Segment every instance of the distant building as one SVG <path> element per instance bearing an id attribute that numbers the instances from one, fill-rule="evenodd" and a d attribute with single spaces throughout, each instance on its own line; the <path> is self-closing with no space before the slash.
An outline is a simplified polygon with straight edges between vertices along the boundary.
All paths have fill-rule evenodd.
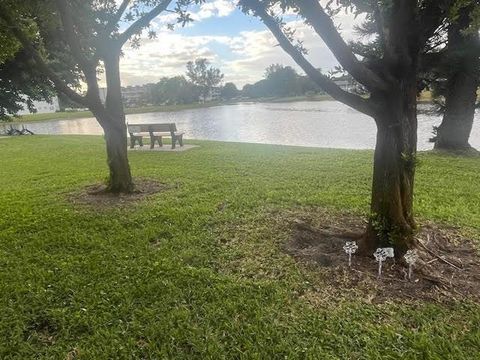
<path id="1" fill-rule="evenodd" d="M 221 88 L 219 87 L 215 87 L 211 89 L 210 89 L 207 95 L 204 98 L 201 94 L 199 97 L 199 101 L 202 102 L 215 101 L 221 99 Z"/>
<path id="2" fill-rule="evenodd" d="M 363 94 L 366 92 L 363 86 L 350 76 L 344 76 L 344 77 L 336 79 L 333 80 L 335 84 L 345 91 L 359 94 Z"/>
<path id="3" fill-rule="evenodd" d="M 33 104 L 36 110 L 36 113 L 53 113 L 57 111 L 60 111 L 59 101 L 57 96 L 53 96 L 51 100 L 51 103 L 50 103 L 46 101 L 34 101 Z M 24 108 L 24 109 L 19 111 L 17 115 L 24 115 L 31 114 L 25 103 Z"/>
<path id="4" fill-rule="evenodd" d="M 334 80 L 335 84 L 341 88 L 342 89 L 346 91 L 348 91 L 353 87 L 353 83 L 350 81 L 346 79 L 336 79 L 338 80 Z"/>
<path id="5" fill-rule="evenodd" d="M 150 104 L 151 100 L 152 90 L 155 84 L 146 84 L 139 86 L 132 86 L 122 87 L 122 98 L 123 102 L 126 107 L 132 107 Z"/>

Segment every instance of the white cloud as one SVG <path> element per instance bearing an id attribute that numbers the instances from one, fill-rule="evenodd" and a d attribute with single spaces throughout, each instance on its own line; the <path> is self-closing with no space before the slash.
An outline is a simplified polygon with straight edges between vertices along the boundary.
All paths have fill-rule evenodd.
<path id="1" fill-rule="evenodd" d="M 186 36 L 176 33 L 168 31 L 163 31 L 158 34 L 157 39 L 147 40 L 143 40 L 140 49 L 125 48 L 124 55 L 121 60 L 121 64 L 122 84 L 129 85 L 141 84 L 149 82 L 157 82 L 162 77 L 184 74 L 187 62 L 196 58 L 206 58 L 217 64 L 219 60 L 218 55 L 213 52 L 208 46 L 214 41 L 225 44 L 229 43 L 230 37 L 214 36 Z"/>
<path id="2" fill-rule="evenodd" d="M 226 75 L 226 79 L 241 84 L 250 83 L 258 80 L 263 76 L 264 70 L 267 66 L 273 63 L 279 63 L 292 66 L 300 72 L 301 71 L 294 61 L 278 45 L 276 40 L 268 30 L 254 31 L 243 32 L 231 41 L 230 46 L 232 52 L 239 56 L 235 59 L 230 61 L 225 61 L 223 69 Z M 305 46 L 309 49 L 309 58 L 316 67 L 321 67 L 325 69 L 331 68 L 337 64 L 333 56 L 323 42 L 317 37 L 303 24 L 296 22 L 290 22 L 290 26 L 295 26 L 297 30 L 297 39 L 304 41 Z"/>
<path id="3" fill-rule="evenodd" d="M 193 10 L 188 10 L 190 16 L 194 21 L 186 26 L 194 26 L 195 24 L 207 19 L 215 17 L 225 17 L 230 15 L 234 11 L 236 7 L 236 3 L 232 1 L 226 0 L 216 0 L 203 3 L 197 7 Z M 159 16 L 151 23 L 155 28 L 159 28 L 167 24 L 175 24 L 178 17 L 178 14 L 171 12 Z"/>
<path id="4" fill-rule="evenodd" d="M 157 39 L 151 40 L 144 40 L 140 49 L 125 49 L 125 55 L 121 60 L 122 80 L 125 85 L 141 84 L 148 82 L 157 82 L 162 76 L 171 76 L 185 73 L 185 66 L 187 61 L 200 57 L 208 58 L 214 65 L 219 67 L 225 74 L 225 81 L 232 81 L 241 86 L 249 82 L 255 82 L 263 77 L 264 69 L 272 63 L 280 63 L 292 66 L 301 71 L 291 58 L 277 45 L 277 41 L 268 30 L 244 31 L 234 36 L 186 36 L 171 31 L 159 30 Z M 304 45 L 309 51 L 307 56 L 314 66 L 327 70 L 337 65 L 337 61 L 323 42 L 312 29 L 299 20 L 294 20 L 287 23 L 291 28 L 296 28 L 296 38 L 303 41 Z M 211 16 L 224 16 L 233 10 L 232 3 L 225 0 L 218 0 L 204 4 L 197 13 L 199 20 Z M 336 19 L 336 24 L 341 24 L 342 34 L 346 40 L 354 38 L 353 25 L 362 19 L 354 19 L 352 15 L 343 14 Z M 211 50 L 218 47 L 219 43 L 231 53 L 226 57 Z"/>
<path id="5" fill-rule="evenodd" d="M 203 3 L 200 7 L 199 12 L 192 12 L 191 17 L 196 21 L 198 21 L 213 17 L 225 17 L 231 14 L 235 10 L 236 6 L 234 2 L 226 0 L 215 0 L 215 1 Z"/>

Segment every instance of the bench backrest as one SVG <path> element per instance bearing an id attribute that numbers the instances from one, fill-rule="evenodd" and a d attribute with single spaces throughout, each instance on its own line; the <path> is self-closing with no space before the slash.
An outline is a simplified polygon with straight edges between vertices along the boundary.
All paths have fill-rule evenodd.
<path id="1" fill-rule="evenodd" d="M 127 124 L 128 130 L 130 134 L 145 132 L 168 132 L 173 133 L 177 131 L 176 124 L 174 123 L 161 123 L 163 124 L 158 123 L 154 124 Z"/>

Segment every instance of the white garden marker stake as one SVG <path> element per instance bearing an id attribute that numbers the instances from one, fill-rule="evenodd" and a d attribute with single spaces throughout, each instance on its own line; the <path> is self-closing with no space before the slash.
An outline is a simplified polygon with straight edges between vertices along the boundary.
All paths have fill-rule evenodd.
<path id="1" fill-rule="evenodd" d="M 394 249 L 390 247 L 391 248 L 377 248 L 377 249 L 373 255 L 374 255 L 375 259 L 379 264 L 378 269 L 378 278 L 381 278 L 382 270 L 382 265 L 385 260 L 389 257 L 394 257 Z"/>
<path id="2" fill-rule="evenodd" d="M 385 251 L 387 258 L 394 258 L 394 248 L 392 247 L 388 247 L 386 248 L 381 248 Z"/>
<path id="3" fill-rule="evenodd" d="M 408 250 L 404 256 L 406 263 L 407 261 L 408 267 L 408 279 L 411 280 L 413 268 L 413 266 L 416 262 L 418 259 L 418 255 L 416 251 L 417 250 Z"/>
<path id="4" fill-rule="evenodd" d="M 351 262 L 352 254 L 354 254 L 358 248 L 358 246 L 355 241 L 347 241 L 343 248 L 346 253 L 347 253 L 348 257 L 348 266 L 351 267 Z"/>

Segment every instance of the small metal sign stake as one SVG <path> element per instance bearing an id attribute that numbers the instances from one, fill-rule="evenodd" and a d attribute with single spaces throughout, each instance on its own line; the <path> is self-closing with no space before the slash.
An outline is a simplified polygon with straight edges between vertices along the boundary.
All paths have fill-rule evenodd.
<path id="1" fill-rule="evenodd" d="M 418 259 L 418 255 L 416 251 L 417 250 L 408 250 L 404 256 L 406 263 L 407 261 L 408 267 L 408 279 L 411 280 L 413 270 L 413 266 L 416 262 Z"/>
<path id="2" fill-rule="evenodd" d="M 391 248 L 378 248 L 373 255 L 374 255 L 375 259 L 378 263 L 378 278 L 381 278 L 382 270 L 382 265 L 385 260 L 390 257 L 393 258 L 394 256 L 394 249 L 390 247 Z"/>
<path id="3" fill-rule="evenodd" d="M 348 255 L 348 266 L 351 267 L 351 262 L 352 254 L 354 254 L 358 248 L 358 246 L 355 241 L 347 241 L 343 248 L 344 250 Z"/>

